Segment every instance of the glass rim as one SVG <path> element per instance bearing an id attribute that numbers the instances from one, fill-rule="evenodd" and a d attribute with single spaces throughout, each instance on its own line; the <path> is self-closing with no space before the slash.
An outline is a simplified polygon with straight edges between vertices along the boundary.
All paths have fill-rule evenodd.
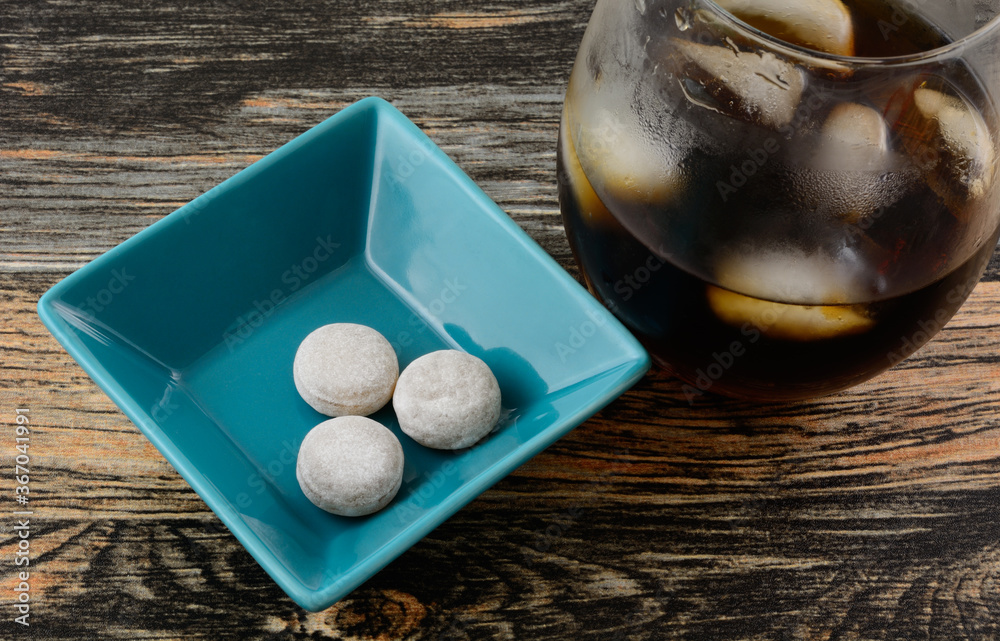
<path id="1" fill-rule="evenodd" d="M 846 64 L 858 67 L 863 66 L 897 66 L 928 62 L 951 57 L 958 57 L 962 51 L 1000 29 L 1000 11 L 984 24 L 962 37 L 942 46 L 916 53 L 894 56 L 875 57 L 857 56 L 847 56 L 825 52 L 794 44 L 771 35 L 743 21 L 718 4 L 715 0 L 694 0 L 702 3 L 717 15 L 728 22 L 734 27 L 750 36 L 794 53 L 798 57 L 806 57 L 821 61 L 832 62 L 839 66 Z"/>

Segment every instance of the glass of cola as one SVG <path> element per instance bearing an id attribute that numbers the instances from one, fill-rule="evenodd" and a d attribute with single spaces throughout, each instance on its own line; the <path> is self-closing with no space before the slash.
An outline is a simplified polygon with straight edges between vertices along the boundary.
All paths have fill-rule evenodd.
<path id="1" fill-rule="evenodd" d="M 862 382 L 909 356 L 939 331 L 961 306 L 983 274 L 1000 234 L 997 95 L 1000 85 L 1000 0 L 598 0 L 569 82 L 561 121 L 558 160 L 560 205 L 570 243 L 589 288 L 643 341 L 657 362 L 683 379 L 689 400 L 709 392 L 770 402 L 827 395 Z"/>

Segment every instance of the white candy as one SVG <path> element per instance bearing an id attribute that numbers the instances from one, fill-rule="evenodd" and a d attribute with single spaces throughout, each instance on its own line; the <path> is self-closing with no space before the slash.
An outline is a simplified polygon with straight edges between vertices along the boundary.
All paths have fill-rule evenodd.
<path id="1" fill-rule="evenodd" d="M 329 416 L 366 416 L 382 408 L 391 398 L 399 371 L 397 357 L 390 343 L 377 331 L 365 326 L 353 324 L 332 324 L 319 328 L 307 336 L 298 349 L 293 366 L 293 377 L 298 392 L 307 403 L 318 411 Z"/>
<path id="2" fill-rule="evenodd" d="M 297 458 L 296 477 L 303 492 L 313 504 L 328 512 L 343 516 L 363 516 L 380 510 L 393 499 L 401 486 L 404 464 L 403 450 L 396 436 L 389 430 L 375 421 L 363 417 L 349 416 L 325 421 L 311 430 L 304 439 Z"/>
<path id="3" fill-rule="evenodd" d="M 444 350 L 428 354 L 413 361 L 400 375 L 393 398 L 393 405 L 402 431 L 422 445 L 438 449 L 459 449 L 473 445 L 488 434 L 498 422 L 501 410 L 501 393 L 496 379 L 487 365 L 481 360 L 467 353 L 451 350 Z"/>

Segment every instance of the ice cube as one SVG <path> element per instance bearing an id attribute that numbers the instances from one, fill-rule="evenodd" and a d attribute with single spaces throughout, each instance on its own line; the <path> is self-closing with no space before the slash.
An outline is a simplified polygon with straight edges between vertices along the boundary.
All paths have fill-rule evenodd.
<path id="1" fill-rule="evenodd" d="M 621 106 L 615 109 L 597 108 L 582 116 L 586 124 L 578 129 L 578 137 L 575 142 L 581 167 L 590 178 L 594 191 L 610 197 L 611 201 L 624 207 L 648 204 L 661 205 L 670 201 L 683 187 L 684 177 L 677 163 L 668 158 L 668 145 L 658 142 L 645 132 L 629 106 Z"/>
<path id="2" fill-rule="evenodd" d="M 852 56 L 854 52 L 854 32 L 851 13 L 840 0 L 716 0 L 717 4 L 744 22 L 774 37 L 799 46 L 843 56 Z"/>
<path id="3" fill-rule="evenodd" d="M 879 112 L 869 107 L 854 103 L 840 103 L 832 109 L 822 127 L 820 148 L 818 152 L 818 158 L 822 168 L 840 170 L 849 169 L 859 171 L 883 171 L 889 163 L 887 157 L 889 151 L 887 126 Z"/>
<path id="4" fill-rule="evenodd" d="M 561 151 L 564 171 L 568 173 L 569 187 L 573 191 L 573 195 L 581 217 L 585 223 L 593 228 L 600 228 L 613 223 L 612 215 L 595 191 L 582 167 L 570 132 L 564 131 L 561 136 L 562 144 Z"/>
<path id="5" fill-rule="evenodd" d="M 799 68 L 769 52 L 741 51 L 722 46 L 705 45 L 674 37 L 671 41 L 671 49 L 681 60 L 678 78 L 684 91 L 695 104 L 713 109 L 729 116 L 775 129 L 780 128 L 792 122 L 801 99 L 805 84 L 804 74 Z M 688 83 L 693 83 L 698 93 L 704 92 L 713 99 L 711 104 L 703 102 L 692 90 Z"/>
<path id="6" fill-rule="evenodd" d="M 930 185 L 948 204 L 954 213 L 959 214 L 968 200 L 982 198 L 991 188 L 994 176 L 995 149 L 989 130 L 980 113 L 962 98 L 929 88 L 925 85 L 915 90 L 913 97 L 914 108 L 902 117 L 901 128 L 904 144 L 916 163 L 926 174 Z"/>
<path id="7" fill-rule="evenodd" d="M 724 288 L 752 297 L 801 305 L 822 305 L 826 306 L 849 305 L 870 296 L 870 288 L 866 286 L 866 265 L 862 259 L 848 252 L 834 257 L 823 251 L 808 252 L 797 248 L 774 247 L 770 248 L 747 248 L 733 251 L 717 259 L 714 274 L 716 282 Z"/>
<path id="8" fill-rule="evenodd" d="M 707 297 L 710 307 L 719 319 L 732 326 L 745 329 L 751 326 L 766 336 L 781 340 L 802 342 L 824 340 L 863 333 L 871 329 L 875 323 L 862 306 L 807 306 L 778 303 L 746 296 L 709 284 L 707 291 Z"/>
<path id="9" fill-rule="evenodd" d="M 715 276 L 721 288 L 710 284 L 707 289 L 708 303 L 718 319 L 737 328 L 754 327 L 764 335 L 781 340 L 812 341 L 863 333 L 874 327 L 875 322 L 863 305 L 855 304 L 865 298 L 864 265 L 848 255 L 832 257 L 820 252 L 807 253 L 802 250 L 772 248 L 736 252 L 718 263 Z"/>
<path id="10" fill-rule="evenodd" d="M 914 185 L 919 175 L 891 149 L 888 140 L 888 128 L 881 114 L 870 107 L 854 103 L 841 103 L 834 107 L 824 123 L 812 158 L 806 167 L 796 169 L 791 181 L 791 188 L 805 209 L 821 212 L 830 219 L 855 224 L 892 205 Z"/>

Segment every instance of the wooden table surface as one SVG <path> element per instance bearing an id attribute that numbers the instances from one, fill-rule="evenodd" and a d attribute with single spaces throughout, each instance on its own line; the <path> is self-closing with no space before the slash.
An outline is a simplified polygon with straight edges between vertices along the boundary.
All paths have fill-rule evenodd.
<path id="1" fill-rule="evenodd" d="M 51 337 L 36 317 L 35 303 L 48 286 L 358 98 L 374 94 L 388 99 L 424 129 L 515 221 L 576 276 L 556 204 L 555 149 L 562 93 L 594 0 L 496 1 L 205 0 L 201 2 L 117 0 L 0 2 L 0 471 L 0 612 L 4 639 L 865 639 L 1000 639 L 1000 314 L 1000 268 L 996 261 L 959 315 L 928 347 L 890 372 L 854 390 L 812 402 L 769 407 L 707 397 L 689 406 L 678 382 L 656 371 L 620 399 L 484 494 L 341 602 L 323 613 L 307 613 L 286 597 L 176 472 Z M 30 628 L 16 623 L 18 534 L 14 488 L 16 410 L 26 408 L 30 430 Z"/>

